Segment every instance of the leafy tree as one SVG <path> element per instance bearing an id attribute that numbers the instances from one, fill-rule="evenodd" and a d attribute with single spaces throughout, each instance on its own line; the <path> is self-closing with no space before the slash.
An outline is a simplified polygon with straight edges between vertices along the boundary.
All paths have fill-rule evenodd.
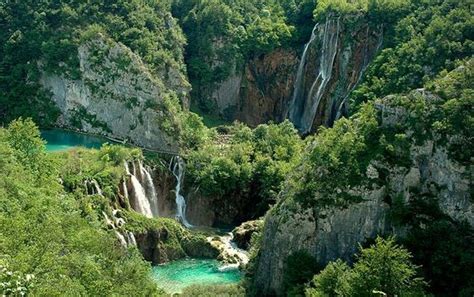
<path id="1" fill-rule="evenodd" d="M 379 237 L 376 240 L 375 244 L 366 249 L 361 249 L 353 268 L 353 274 L 351 282 L 354 296 L 366 296 L 371 294 L 374 290 L 383 292 L 390 296 L 424 296 L 423 289 L 424 284 L 421 278 L 417 277 L 417 267 L 411 263 L 412 259 L 412 255 L 407 250 L 396 244 L 394 238 L 390 238 L 386 240 Z"/>
<path id="2" fill-rule="evenodd" d="M 305 292 L 307 296 L 334 297 L 345 296 L 349 296 L 350 290 L 350 272 L 351 268 L 347 264 L 341 260 L 337 260 L 334 262 L 330 262 L 320 273 L 313 277 L 311 287 L 307 288 Z"/>
<path id="3" fill-rule="evenodd" d="M 411 263 L 412 257 L 408 251 L 395 243 L 394 238 L 384 239 L 378 237 L 373 245 L 368 248 L 361 249 L 353 268 L 349 268 L 345 263 L 339 260 L 328 264 L 324 270 L 314 277 L 311 286 L 306 289 L 306 296 L 328 296 L 373 296 L 377 294 L 385 296 L 425 296 L 424 289 L 425 284 L 421 278 L 417 277 L 417 267 Z"/>
<path id="4" fill-rule="evenodd" d="M 299 160 L 302 151 L 303 143 L 296 130 L 290 122 L 286 121 L 284 123 L 278 124 L 261 125 L 253 130 L 242 124 L 235 124 L 227 128 L 227 134 L 215 135 L 215 139 L 210 138 L 202 147 L 195 151 L 189 151 L 187 158 L 187 180 L 200 190 L 203 194 L 213 197 L 232 197 L 238 194 L 243 201 L 249 201 L 253 206 L 249 212 L 250 216 L 260 216 L 267 210 L 269 205 L 274 204 L 278 193 L 282 190 L 283 184 L 287 176 L 292 173 Z"/>
<path id="5" fill-rule="evenodd" d="M 301 296 L 304 292 L 304 286 L 312 277 L 319 269 L 316 259 L 306 252 L 304 251 L 300 251 L 292 254 L 287 257 L 285 265 L 284 273 L 283 286 L 287 296 Z"/>
<path id="6" fill-rule="evenodd" d="M 446 1 L 436 0 L 427 0 L 425 1 L 411 1 L 410 6 L 401 5 L 403 1 L 374 1 L 380 3 L 376 6 L 372 5 L 372 17 L 377 23 L 380 18 L 389 16 L 394 25 L 385 29 L 384 43 L 385 47 L 369 66 L 363 82 L 351 95 L 352 107 L 356 111 L 360 103 L 391 94 L 403 93 L 415 88 L 419 88 L 434 78 L 443 70 L 452 71 L 456 66 L 456 61 L 472 57 L 472 15 L 469 10 L 469 1 L 450 0 Z M 397 13 L 392 14 L 392 7 Z"/>

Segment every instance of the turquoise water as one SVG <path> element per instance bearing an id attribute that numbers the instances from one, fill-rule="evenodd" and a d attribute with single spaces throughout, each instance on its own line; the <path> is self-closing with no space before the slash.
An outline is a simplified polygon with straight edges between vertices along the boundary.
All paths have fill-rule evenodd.
<path id="1" fill-rule="evenodd" d="M 44 130 L 40 132 L 42 137 L 47 143 L 46 146 L 46 150 L 49 152 L 62 151 L 78 147 L 95 148 L 100 148 L 106 141 L 102 139 L 96 137 L 83 134 L 60 130 Z"/>
<path id="2" fill-rule="evenodd" d="M 215 260 L 187 259 L 172 262 L 168 264 L 153 267 L 153 277 L 156 281 L 159 287 L 163 289 L 168 293 L 180 293 L 185 288 L 191 285 L 198 284 L 202 285 L 223 284 L 227 284 L 238 283 L 241 278 L 241 272 L 237 270 L 233 270 L 222 272 L 218 271 L 219 262 Z"/>

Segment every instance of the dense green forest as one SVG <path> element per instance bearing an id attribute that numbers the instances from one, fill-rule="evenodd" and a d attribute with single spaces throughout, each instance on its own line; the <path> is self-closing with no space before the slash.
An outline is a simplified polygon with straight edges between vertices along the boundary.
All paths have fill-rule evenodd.
<path id="1" fill-rule="evenodd" d="M 221 207 L 216 213 L 240 207 L 240 215 L 231 219 L 234 226 L 249 220 L 277 217 L 282 224 L 290 220 L 288 212 L 303 216 L 309 212 L 325 217 L 330 209 L 345 210 L 367 199 L 363 191 L 391 188 L 391 169 L 410 170 L 416 162 L 422 163 L 414 152 L 427 144 L 446 153 L 450 162 L 463 169 L 469 183 L 462 190 L 471 193 L 468 202 L 472 205 L 472 170 L 474 118 L 474 21 L 472 0 L 131 0 L 110 1 L 44 0 L 0 1 L 0 289 L 4 296 L 168 296 L 152 278 L 151 260 L 138 247 L 122 245 L 116 232 L 130 232 L 153 242 L 152 253 L 168 261 L 192 256 L 218 258 L 208 242 L 209 231 L 186 229 L 173 218 L 148 218 L 134 211 L 121 187 L 133 173 L 127 172 L 129 163 L 140 162 L 156 171 L 153 176 L 163 191 L 156 194 L 173 200 L 180 195 L 175 183 L 174 157 L 129 146 L 105 144 L 101 149 L 78 148 L 58 153 L 47 152 L 39 129 L 56 127 L 62 112 L 52 99 L 52 91 L 44 87 L 43 77 L 54 74 L 74 82 L 86 81 L 78 52 L 82 45 L 100 36 L 129 48 L 143 64 L 159 87 L 159 95 L 148 90 L 134 89 L 137 94 L 147 93 L 164 98 L 162 102 L 148 102 L 146 107 L 170 118 L 161 122 L 137 120 L 148 127 L 155 125 L 177 140 L 177 152 L 187 164 L 183 188 Z M 322 264 L 305 249 L 286 255 L 278 265 L 283 272 L 281 296 L 472 296 L 474 292 L 474 230 L 468 221 L 451 217 L 439 204 L 442 187 L 433 183 L 422 189 L 413 186 L 406 189 L 409 201 L 390 192 L 383 199 L 389 209 L 388 219 L 399 232 L 393 236 L 366 238 L 349 262 L 338 259 Z M 335 122 L 332 127 L 319 127 L 315 134 L 302 137 L 289 120 L 261 124 L 253 129 L 240 122 L 208 128 L 202 118 L 214 113 L 217 106 L 208 96 L 222 83 L 253 61 L 280 49 L 290 50 L 300 56 L 316 25 L 342 16 L 348 29 L 344 38 L 351 39 L 351 20 L 363 16 L 369 28 L 381 29 L 383 38 L 380 48 L 348 98 L 350 115 Z M 191 286 L 182 291 L 182 296 L 258 296 L 262 294 L 255 281 L 264 250 L 265 230 L 272 227 L 266 223 L 249 238 L 250 261 L 243 270 L 242 281 L 236 286 Z M 117 228 L 106 221 L 118 210 L 126 224 Z M 125 58 L 115 62 L 125 74 L 131 62 Z M 129 110 L 137 108 L 135 95 L 125 98 Z M 387 124 L 386 110 L 395 112 L 396 123 Z M 100 185 L 100 191 L 88 192 L 88 182 Z M 101 63 L 103 54 L 97 51 L 96 62 Z"/>
<path id="2" fill-rule="evenodd" d="M 46 153 L 44 143 L 41 139 L 37 127 L 29 120 L 14 121 L 5 129 L 0 130 L 1 169 L 0 188 L 1 209 L 0 228 L 2 237 L 0 243 L 1 254 L 0 263 L 1 271 L 0 278 L 3 294 L 17 296 L 28 294 L 39 296 L 70 295 L 87 295 L 104 296 L 112 294 L 127 295 L 134 295 L 140 286 L 143 296 L 157 294 L 156 286 L 147 276 L 149 268 L 141 259 L 138 251 L 120 248 L 115 237 L 104 228 L 101 211 L 111 211 L 107 198 L 95 196 L 92 200 L 79 191 L 69 191 L 59 182 L 61 168 L 66 164 L 72 167 L 74 163 L 61 156 L 53 156 Z M 122 160 L 113 158 L 127 158 L 131 152 L 118 148 L 108 150 L 104 148 L 96 159 L 89 155 L 89 159 L 104 178 L 108 178 L 110 184 L 117 182 L 119 173 L 113 166 Z M 87 175 L 93 172 L 94 168 L 83 168 L 85 176 L 79 176 L 76 172 L 74 179 L 85 179 Z M 81 158 L 77 155 L 71 158 Z"/>

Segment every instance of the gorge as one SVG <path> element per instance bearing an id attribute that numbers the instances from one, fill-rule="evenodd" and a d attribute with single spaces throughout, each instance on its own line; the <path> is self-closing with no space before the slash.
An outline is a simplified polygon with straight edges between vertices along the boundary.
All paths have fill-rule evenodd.
<path id="1" fill-rule="evenodd" d="M 6 296 L 376 296 L 472 296 L 474 292 L 474 201 L 472 196 L 473 134 L 473 17 L 469 0 L 200 0 L 34 1 L 0 1 L 0 267 L 0 292 Z"/>

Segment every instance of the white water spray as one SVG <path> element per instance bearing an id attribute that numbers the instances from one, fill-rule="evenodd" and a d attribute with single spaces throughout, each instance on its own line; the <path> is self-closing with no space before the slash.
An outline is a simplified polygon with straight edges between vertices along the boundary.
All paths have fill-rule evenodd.
<path id="1" fill-rule="evenodd" d="M 136 211 L 144 215 L 149 218 L 152 218 L 153 216 L 149 200 L 147 199 L 145 190 L 138 179 L 135 174 L 131 174 L 128 165 L 125 161 L 125 166 L 127 175 L 129 175 L 132 187 L 133 195 L 132 195 L 134 202 L 132 205 Z M 135 165 L 134 166 L 134 172 L 136 172 Z"/>
<path id="2" fill-rule="evenodd" d="M 181 157 L 177 156 L 171 160 L 170 167 L 172 166 L 172 172 L 175 177 L 177 182 L 175 189 L 176 203 L 177 209 L 176 218 L 185 226 L 189 228 L 193 226 L 187 221 L 186 216 L 186 203 L 185 199 L 181 194 L 181 187 L 184 176 L 185 168 L 184 162 Z"/>
<path id="3" fill-rule="evenodd" d="M 300 114 L 303 107 L 304 102 L 300 102 L 299 98 L 301 95 L 302 87 L 304 87 L 304 72 L 307 62 L 307 58 L 308 50 L 314 41 L 316 37 L 316 31 L 319 25 L 320 24 L 316 24 L 313 29 L 311 37 L 308 43 L 306 43 L 304 49 L 300 63 L 298 68 L 294 91 L 290 105 L 289 110 L 289 116 L 290 120 L 296 119 L 299 114 Z"/>
<path id="4" fill-rule="evenodd" d="M 158 217 L 159 216 L 158 203 L 158 197 L 153 180 L 153 179 L 149 171 L 143 166 L 141 162 L 139 164 L 140 170 L 144 180 L 147 197 L 149 201 L 152 213 L 154 217 Z"/>
<path id="5" fill-rule="evenodd" d="M 335 20 L 328 16 L 324 27 L 322 48 L 320 56 L 318 72 L 316 78 L 313 83 L 307 96 L 304 91 L 305 82 L 304 81 L 304 74 L 308 61 L 308 49 L 316 39 L 316 31 L 319 26 L 318 23 L 314 29 L 310 41 L 306 44 L 298 70 L 292 102 L 289 111 L 289 118 L 302 133 L 310 133 L 321 100 L 326 91 L 326 88 L 332 76 L 332 70 L 337 52 L 340 27 L 339 18 Z"/>

